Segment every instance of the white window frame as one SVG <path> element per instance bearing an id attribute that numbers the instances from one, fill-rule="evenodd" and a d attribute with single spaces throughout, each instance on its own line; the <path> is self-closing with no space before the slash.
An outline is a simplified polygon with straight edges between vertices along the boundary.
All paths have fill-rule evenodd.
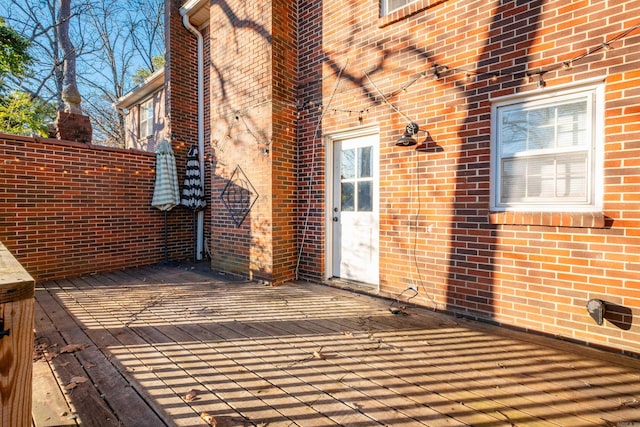
<path id="1" fill-rule="evenodd" d="M 566 85 L 545 89 L 541 92 L 520 94 L 491 99 L 491 157 L 490 172 L 491 188 L 490 207 L 491 211 L 593 212 L 602 212 L 603 191 L 604 95 L 604 85 L 603 78 L 578 84 Z M 587 179 L 586 199 L 582 201 L 534 199 L 530 201 L 519 201 L 501 202 L 502 160 L 508 158 L 533 158 L 546 154 L 562 154 L 566 149 L 557 148 L 523 151 L 510 155 L 503 156 L 501 152 L 500 129 L 500 120 L 503 112 L 519 108 L 524 109 L 539 106 L 558 104 L 558 102 L 580 99 L 587 99 L 587 118 L 591 124 L 587 126 L 588 144 L 586 151 L 584 149 L 575 151 L 587 154 Z M 569 153 L 574 148 L 568 148 Z"/>
<path id="2" fill-rule="evenodd" d="M 393 0 L 381 0 L 381 16 L 385 16 L 410 4 L 415 2 L 419 0 L 400 0 L 404 3 L 391 9 L 389 5 L 389 3 Z"/>
<path id="3" fill-rule="evenodd" d="M 141 103 L 139 109 L 139 115 L 140 119 L 139 128 L 139 138 L 147 138 L 153 134 L 154 120 L 154 101 L 153 97 Z"/>

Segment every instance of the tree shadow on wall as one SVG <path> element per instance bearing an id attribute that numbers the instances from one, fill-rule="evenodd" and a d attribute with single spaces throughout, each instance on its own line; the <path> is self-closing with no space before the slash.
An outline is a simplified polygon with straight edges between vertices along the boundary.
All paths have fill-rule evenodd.
<path id="1" fill-rule="evenodd" d="M 453 201 L 450 214 L 448 245 L 440 245 L 448 254 L 435 254 L 435 258 L 446 258 L 446 310 L 484 318 L 493 318 L 495 313 L 494 270 L 496 227 L 489 223 L 490 189 L 489 174 L 490 136 L 487 130 L 471 133 L 480 120 L 488 120 L 490 109 L 487 100 L 488 94 L 517 84 L 516 80 L 506 81 L 489 79 L 493 73 L 517 77 L 519 72 L 524 76 L 529 59 L 526 55 L 532 39 L 526 35 L 537 30 L 541 12 L 542 1 L 522 2 L 500 0 L 494 7 L 493 15 L 486 32 L 488 36 L 478 57 L 484 58 L 474 65 L 476 70 L 487 71 L 470 84 L 462 79 L 449 78 L 445 75 L 435 75 L 440 91 L 444 88 L 445 95 L 432 100 L 434 109 L 442 111 L 429 118 L 432 123 L 449 120 L 447 109 L 453 108 L 454 99 L 463 99 L 466 105 L 457 107 L 466 111 L 466 119 L 457 136 L 460 146 L 455 148 L 461 155 L 455 156 Z M 359 74 L 351 67 L 344 67 L 345 55 L 335 55 L 323 49 L 323 57 L 317 60 L 316 67 L 301 83 L 300 91 L 308 96 L 304 103 L 323 98 L 322 64 L 332 69 L 333 73 L 357 87 L 373 107 L 381 106 L 387 101 L 369 84 L 369 79 L 383 79 L 408 57 L 420 59 L 427 70 L 436 66 L 433 51 L 414 35 L 407 35 L 399 47 L 387 38 L 366 47 L 377 52 L 367 52 L 368 57 L 375 55 L 377 62 Z M 350 31 L 346 33 L 340 48 L 345 52 L 361 49 L 363 26 L 356 11 L 357 1 L 344 4 L 344 15 L 352 17 Z M 299 123 L 299 128 L 308 131 L 323 116 L 320 111 L 311 110 Z M 402 225 L 393 216 L 392 223 L 380 238 L 398 239 L 402 232 Z M 323 16 L 322 2 L 303 1 L 301 10 L 308 11 L 310 16 Z M 508 67 L 495 53 L 496 45 L 511 53 L 522 52 L 522 56 L 515 58 Z M 307 156 L 317 136 L 308 134 L 300 143 L 302 148 L 301 157 Z M 313 185 L 301 178 L 297 194 L 314 194 L 307 187 Z M 301 57 L 322 43 L 322 36 L 302 48 Z M 324 204 L 319 193 L 314 201 L 299 199 L 298 205 L 303 207 L 308 203 Z M 308 244 L 322 245 L 323 236 L 308 236 Z M 440 267 L 424 254 L 416 262 Z M 422 148 L 428 153 L 438 153 L 432 140 Z M 416 238 L 427 240 L 429 236 L 424 227 L 416 232 Z M 433 194 L 448 190 L 443 190 L 433 187 Z M 319 217 L 315 219 L 319 225 L 323 219 Z M 427 159 L 436 166 L 440 166 L 433 160 Z M 416 228 L 424 222 L 416 221 Z M 308 25 L 317 24 L 310 19 Z M 438 203 L 437 195 L 432 199 Z M 423 164 L 418 169 L 424 171 Z"/>
<path id="2" fill-rule="evenodd" d="M 266 249 L 263 245 L 257 244 L 254 234 L 256 228 L 255 221 L 251 216 L 251 211 L 260 196 L 247 176 L 238 164 L 229 177 L 215 176 L 214 181 L 219 182 L 215 187 L 225 183 L 221 191 L 213 194 L 214 202 L 216 198 L 220 205 L 216 212 L 213 222 L 216 226 L 217 233 L 212 236 L 211 253 L 212 257 L 211 264 L 213 269 L 253 279 L 256 273 L 263 278 L 265 271 L 264 265 L 261 265 L 262 256 L 259 260 L 254 259 L 256 253 L 263 253 Z"/>
<path id="3" fill-rule="evenodd" d="M 461 150 L 457 165 L 453 214 L 456 222 L 452 222 L 447 290 L 447 310 L 482 318 L 492 318 L 495 313 L 495 297 L 493 289 L 495 269 L 494 263 L 497 238 L 496 226 L 489 223 L 490 192 L 490 134 L 487 130 L 472 135 L 460 134 Z M 500 0 L 495 7 L 487 38 L 479 57 L 484 59 L 475 64 L 477 70 L 486 70 L 488 74 L 481 74 L 475 84 L 460 86 L 466 100 L 473 100 L 518 83 L 514 81 L 502 81 L 501 75 L 510 76 L 525 75 L 529 58 L 525 55 L 534 39 L 527 35 L 537 30 L 541 12 L 541 1 L 531 1 L 517 14 L 512 10 L 521 6 L 511 0 Z M 487 102 L 476 101 L 467 103 L 467 118 L 462 132 L 468 133 L 477 123 L 480 116 L 490 117 L 490 107 Z M 523 55 L 513 60 L 513 65 L 505 69 L 495 52 L 497 45 L 513 53 L 522 51 Z"/>
<path id="4" fill-rule="evenodd" d="M 269 280 L 270 247 L 265 243 L 264 234 L 270 227 L 270 222 L 256 213 L 269 196 L 260 175 L 262 168 L 255 167 L 255 162 L 268 158 L 272 133 L 257 107 L 267 103 L 260 90 L 264 84 L 264 75 L 259 64 L 254 67 L 253 58 L 269 50 L 273 42 L 271 34 L 262 16 L 254 17 L 257 4 L 249 2 L 229 2 L 224 0 L 210 3 L 209 48 L 206 72 L 210 82 L 208 86 L 210 112 L 208 129 L 211 142 L 211 226 L 210 237 L 211 265 L 213 269 L 250 278 L 258 276 Z M 253 49 L 251 55 L 246 54 Z"/>

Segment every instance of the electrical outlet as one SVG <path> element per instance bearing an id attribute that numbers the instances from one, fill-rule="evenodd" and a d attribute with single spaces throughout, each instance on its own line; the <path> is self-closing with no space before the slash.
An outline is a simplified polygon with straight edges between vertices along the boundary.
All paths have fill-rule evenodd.
<path id="1" fill-rule="evenodd" d="M 418 292 L 417 287 L 416 285 L 410 284 L 406 287 L 407 290 L 411 290 L 417 293 Z"/>

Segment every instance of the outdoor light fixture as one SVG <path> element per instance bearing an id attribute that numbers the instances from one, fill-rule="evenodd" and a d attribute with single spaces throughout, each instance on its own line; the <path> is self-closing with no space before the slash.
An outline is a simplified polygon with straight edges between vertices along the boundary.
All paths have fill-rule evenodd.
<path id="1" fill-rule="evenodd" d="M 370 78 L 368 74 L 364 73 L 368 80 L 382 98 L 386 104 L 403 117 L 408 123 L 402 136 L 397 141 L 395 145 L 398 146 L 412 146 L 417 144 L 417 140 L 413 137 L 419 132 L 419 126 L 403 113 L 388 100 L 382 92 Z M 437 70 L 437 65 L 435 64 Z"/>
<path id="2" fill-rule="evenodd" d="M 587 303 L 586 307 L 589 314 L 596 322 L 598 325 L 602 325 L 605 311 L 605 305 L 603 301 L 598 299 L 590 299 Z"/>
<path id="3" fill-rule="evenodd" d="M 417 140 L 413 137 L 419 132 L 419 127 L 416 123 L 412 122 L 406 126 L 403 134 L 397 141 L 395 145 L 398 146 L 412 146 L 417 144 Z"/>

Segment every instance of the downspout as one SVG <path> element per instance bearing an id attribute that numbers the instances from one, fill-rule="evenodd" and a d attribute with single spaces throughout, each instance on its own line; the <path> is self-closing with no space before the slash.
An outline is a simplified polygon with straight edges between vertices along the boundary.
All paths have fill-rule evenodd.
<path id="1" fill-rule="evenodd" d="M 198 115 L 197 119 L 198 137 L 198 147 L 200 174 L 203 188 L 205 188 L 204 181 L 205 177 L 204 160 L 204 83 L 203 64 L 204 60 L 203 47 L 203 36 L 191 23 L 187 14 L 187 10 L 181 8 L 180 11 L 182 18 L 184 27 L 196 37 L 197 41 L 197 99 Z M 204 251 L 204 210 L 197 211 L 196 260 L 202 260 Z"/>

